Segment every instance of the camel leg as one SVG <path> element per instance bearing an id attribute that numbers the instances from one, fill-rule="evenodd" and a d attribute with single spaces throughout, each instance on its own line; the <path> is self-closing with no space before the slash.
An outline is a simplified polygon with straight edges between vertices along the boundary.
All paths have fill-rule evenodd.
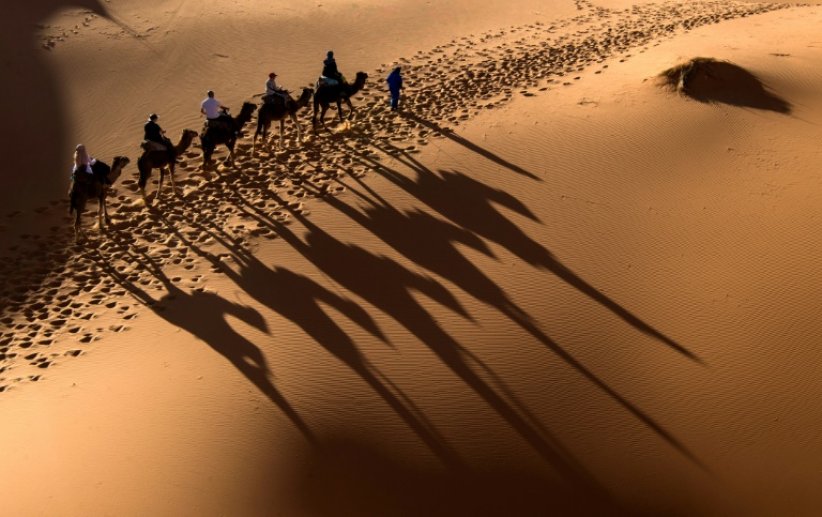
<path id="1" fill-rule="evenodd" d="M 158 200 L 161 199 L 162 195 L 162 188 L 166 172 L 166 168 L 161 166 L 160 171 L 160 176 L 155 198 Z"/>
<path id="2" fill-rule="evenodd" d="M 103 223 L 107 226 L 111 224 L 111 220 L 108 216 L 108 208 L 106 204 L 106 194 L 105 187 L 103 187 L 103 194 L 100 198 L 100 206 L 98 210 L 98 214 L 101 210 L 103 213 Z"/>
<path id="3" fill-rule="evenodd" d="M 232 167 L 233 168 L 235 166 L 234 161 L 234 142 L 227 142 L 226 145 L 228 149 L 228 156 L 225 161 L 225 163 L 229 163 Z"/>
<path id="4" fill-rule="evenodd" d="M 284 130 L 284 118 L 281 118 L 279 122 L 279 134 L 280 150 L 284 149 L 284 135 L 283 137 Z"/>
<path id="5" fill-rule="evenodd" d="M 342 112 L 342 104 L 340 99 L 338 97 L 337 102 L 337 107 L 339 119 L 341 123 L 344 121 L 343 115 Z"/>
<path id="6" fill-rule="evenodd" d="M 202 169 L 204 173 L 210 164 L 211 157 L 214 149 L 211 145 L 210 139 L 201 138 L 202 158 Z"/>
<path id="7" fill-rule="evenodd" d="M 149 203 L 147 197 L 145 189 L 147 184 L 149 175 L 150 173 L 150 169 L 146 170 L 146 165 L 141 158 L 138 162 L 138 166 L 139 176 L 138 185 L 139 191 L 145 205 L 148 206 Z"/>
<path id="8" fill-rule="evenodd" d="M 169 165 L 169 178 L 172 192 L 172 196 L 176 196 L 177 195 L 176 188 L 174 180 L 174 176 L 175 168 L 174 164 Z"/>
<path id="9" fill-rule="evenodd" d="M 267 127 L 262 123 L 258 123 L 258 126 L 256 130 L 253 138 L 252 151 L 252 156 L 254 155 L 256 147 L 256 143 L 258 136 L 261 136 L 261 142 L 267 142 L 266 138 L 267 134 Z"/>
<path id="10" fill-rule="evenodd" d="M 102 203 L 104 218 L 106 225 L 111 225 L 111 220 L 107 212 L 107 205 L 106 198 L 108 193 L 106 188 L 106 190 L 104 190 L 102 199 Z"/>
<path id="11" fill-rule="evenodd" d="M 350 100 L 350 98 L 345 98 L 345 101 L 349 108 L 349 114 L 347 118 L 350 120 L 353 118 L 354 109 L 352 104 Z"/>
<path id="12" fill-rule="evenodd" d="M 75 242 L 80 242 L 82 238 L 81 219 L 81 213 L 78 209 L 75 213 L 74 230 Z"/>
<path id="13" fill-rule="evenodd" d="M 98 219 L 98 227 L 100 231 L 104 231 L 105 227 L 104 218 L 104 211 L 105 209 L 104 204 L 104 200 L 101 196 L 98 200 L 98 213 L 97 211 Z"/>
<path id="14" fill-rule="evenodd" d="M 300 124 L 296 116 L 297 115 L 293 113 L 289 113 L 291 114 L 289 115 L 296 127 L 298 135 L 298 140 L 301 144 L 302 143 L 302 139 L 301 128 Z"/>

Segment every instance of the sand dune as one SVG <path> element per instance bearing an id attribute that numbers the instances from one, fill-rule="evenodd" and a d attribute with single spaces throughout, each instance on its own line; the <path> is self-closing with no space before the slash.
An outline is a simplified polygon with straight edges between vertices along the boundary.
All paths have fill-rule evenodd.
<path id="1" fill-rule="evenodd" d="M 302 111 L 303 143 L 287 121 L 284 149 L 275 135 L 252 152 L 253 119 L 239 143 L 235 164 L 204 169 L 197 141 L 176 165 L 177 196 L 150 183 L 148 207 L 138 197 L 135 166 L 129 167 L 108 198 L 115 220 L 105 232 L 92 228 L 93 210 L 85 217 L 86 239 L 75 245 L 60 198 L 31 195 L 27 207 L 6 215 L 0 322 L 0 406 L 4 411 L 4 502 L 12 513 L 371 515 L 650 514 L 810 514 L 819 504 L 815 365 L 819 328 L 814 313 L 819 240 L 814 229 L 821 56 L 815 30 L 822 12 L 817 7 L 733 2 L 554 2 L 550 8 L 527 0 L 511 10 L 492 3 L 468 12 L 461 3 L 422 7 L 415 3 L 221 6 L 168 1 L 151 6 L 115 2 L 96 12 L 63 10 L 37 31 L 37 51 L 66 78 L 69 120 L 48 151 L 64 157 L 68 133 L 106 153 L 135 153 L 142 113 L 157 110 L 175 142 L 183 128 L 197 129 L 196 100 L 211 86 L 237 111 L 264 69 L 253 41 L 270 50 L 264 19 L 283 30 L 274 64 L 293 90 L 312 81 L 317 67 L 303 59 L 331 47 L 347 58 L 345 72 L 370 74 L 351 121 L 309 131 L 310 108 Z M 402 64 L 407 86 L 401 113 L 390 112 L 382 82 L 395 63 Z M 144 69 L 152 71 L 98 80 L 104 70 Z M 408 20 L 396 33 L 368 31 L 378 21 L 391 27 Z M 62 6 L 50 5 L 28 16 L 45 17 Z M 328 41 L 313 35 L 340 24 Z M 657 87 L 664 73 L 672 88 Z M 222 18 L 202 20 L 216 8 Z"/>

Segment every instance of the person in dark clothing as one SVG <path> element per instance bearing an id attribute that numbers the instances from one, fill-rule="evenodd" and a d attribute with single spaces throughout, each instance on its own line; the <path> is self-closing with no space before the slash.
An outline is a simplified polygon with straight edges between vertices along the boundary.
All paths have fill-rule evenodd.
<path id="1" fill-rule="evenodd" d="M 327 58 L 323 61 L 323 65 L 322 76 L 326 78 L 332 79 L 340 82 L 341 83 L 343 82 L 342 75 L 338 70 L 336 62 L 334 56 L 333 51 L 328 51 Z"/>
<path id="2" fill-rule="evenodd" d="M 152 113 L 144 126 L 144 140 L 146 141 L 155 143 L 160 145 L 154 146 L 156 150 L 168 150 L 170 153 L 173 148 L 173 143 L 163 134 L 165 133 L 157 122 L 158 116 L 157 114 Z"/>
<path id="3" fill-rule="evenodd" d="M 159 125 L 156 121 L 159 117 L 155 114 L 151 114 L 148 120 L 144 126 L 144 140 L 156 142 L 163 143 L 163 131 Z"/>
<path id="4" fill-rule="evenodd" d="M 400 67 L 398 66 L 392 71 L 386 79 L 391 96 L 391 111 L 397 111 L 400 97 L 400 91 L 403 87 L 403 81 Z"/>

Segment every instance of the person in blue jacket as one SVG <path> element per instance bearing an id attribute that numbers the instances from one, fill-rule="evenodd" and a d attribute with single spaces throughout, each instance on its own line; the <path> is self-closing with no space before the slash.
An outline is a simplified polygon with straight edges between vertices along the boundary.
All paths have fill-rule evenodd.
<path id="1" fill-rule="evenodd" d="M 396 111 L 398 107 L 400 96 L 400 91 L 403 87 L 403 81 L 399 65 L 390 73 L 386 80 L 388 85 L 391 96 L 391 110 Z"/>

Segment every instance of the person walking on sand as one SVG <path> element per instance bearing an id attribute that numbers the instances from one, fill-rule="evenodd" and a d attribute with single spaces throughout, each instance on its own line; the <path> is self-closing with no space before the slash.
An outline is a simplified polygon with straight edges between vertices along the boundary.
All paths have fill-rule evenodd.
<path id="1" fill-rule="evenodd" d="M 401 74 L 401 68 L 398 66 L 389 74 L 386 80 L 391 96 L 391 111 L 397 111 L 400 98 L 400 91 L 403 87 L 403 80 Z"/>

